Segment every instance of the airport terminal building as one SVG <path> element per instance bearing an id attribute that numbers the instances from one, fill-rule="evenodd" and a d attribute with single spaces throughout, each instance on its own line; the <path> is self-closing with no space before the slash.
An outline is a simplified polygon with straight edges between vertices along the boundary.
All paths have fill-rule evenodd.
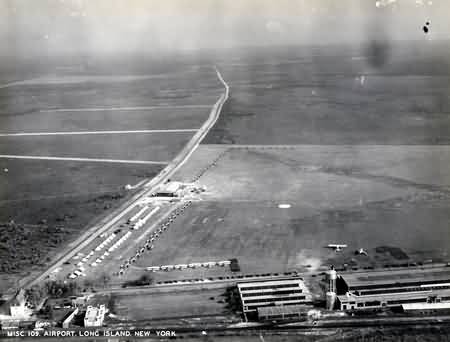
<path id="1" fill-rule="evenodd" d="M 365 272 L 343 273 L 337 276 L 337 293 L 336 308 L 342 310 L 375 309 L 385 307 L 401 307 L 402 305 L 414 303 L 439 303 L 450 302 L 450 267 L 432 267 L 428 268 L 410 268 L 391 270 L 385 270 Z"/>

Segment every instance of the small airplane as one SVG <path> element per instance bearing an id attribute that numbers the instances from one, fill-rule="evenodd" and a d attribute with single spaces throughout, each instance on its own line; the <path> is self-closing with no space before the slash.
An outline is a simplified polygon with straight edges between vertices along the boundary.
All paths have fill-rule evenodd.
<path id="1" fill-rule="evenodd" d="M 341 251 L 348 246 L 346 245 L 348 244 L 329 244 L 328 243 L 327 248 L 334 249 L 335 252 L 337 252 Z"/>
<path id="2" fill-rule="evenodd" d="M 355 254 L 362 255 L 368 256 L 366 255 L 368 255 L 367 250 L 366 252 L 363 248 L 359 248 L 361 249 L 355 251 Z"/>

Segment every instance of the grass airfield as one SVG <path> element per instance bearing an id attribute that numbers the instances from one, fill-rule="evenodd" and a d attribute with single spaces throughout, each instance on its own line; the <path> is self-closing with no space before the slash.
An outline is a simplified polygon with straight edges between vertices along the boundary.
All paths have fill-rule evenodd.
<path id="1" fill-rule="evenodd" d="M 201 202 L 196 202 L 172 224 L 165 236 L 158 241 L 153 251 L 139 260 L 138 265 L 143 266 L 187 263 L 238 258 L 242 273 L 279 272 L 298 270 L 304 271 L 324 269 L 333 264 L 339 268 L 364 268 L 409 263 L 440 262 L 446 261 L 450 252 L 450 235 L 448 231 L 450 216 L 449 169 L 442 169 L 426 178 L 426 170 L 431 163 L 450 163 L 450 149 L 444 146 L 427 147 L 415 146 L 351 146 L 232 147 L 203 145 L 196 152 L 192 159 L 178 175 L 178 179 L 188 181 L 205 168 L 195 160 L 209 158 L 211 167 L 197 181 L 208 188 Z M 330 243 L 348 244 L 348 248 L 339 254 L 325 247 Z M 191 271 L 172 271 L 172 279 L 189 277 Z M 364 247 L 369 256 L 355 255 L 355 251 Z M 278 204 L 289 204 L 291 208 L 281 209 Z M 214 162 L 216 155 L 222 155 L 218 162 Z M 394 253 L 397 247 L 404 253 Z"/>

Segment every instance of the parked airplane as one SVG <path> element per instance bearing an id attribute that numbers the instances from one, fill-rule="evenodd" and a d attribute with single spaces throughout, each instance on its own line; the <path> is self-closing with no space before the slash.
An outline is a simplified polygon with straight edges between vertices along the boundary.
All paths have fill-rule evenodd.
<path id="1" fill-rule="evenodd" d="M 341 251 L 348 246 L 345 244 L 328 244 L 327 247 L 328 248 L 334 249 L 335 252 L 337 252 Z"/>
<path id="2" fill-rule="evenodd" d="M 366 251 L 362 248 L 358 249 L 360 250 L 355 251 L 355 254 L 364 255 L 368 256 L 366 255 L 368 255 L 367 251 Z"/>

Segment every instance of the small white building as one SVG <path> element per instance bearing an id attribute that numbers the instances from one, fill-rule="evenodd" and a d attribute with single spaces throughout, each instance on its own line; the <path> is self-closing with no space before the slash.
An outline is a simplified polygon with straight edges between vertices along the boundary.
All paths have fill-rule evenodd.
<path id="1" fill-rule="evenodd" d="M 183 188 L 183 183 L 175 181 L 174 181 L 166 183 L 162 188 L 160 188 L 156 194 L 157 197 L 176 197 L 180 196 Z"/>
<path id="2" fill-rule="evenodd" d="M 84 319 L 84 326 L 87 327 L 101 327 L 103 324 L 104 318 L 106 311 L 105 305 L 100 305 L 100 307 L 98 307 L 88 306 L 86 312 Z"/>

